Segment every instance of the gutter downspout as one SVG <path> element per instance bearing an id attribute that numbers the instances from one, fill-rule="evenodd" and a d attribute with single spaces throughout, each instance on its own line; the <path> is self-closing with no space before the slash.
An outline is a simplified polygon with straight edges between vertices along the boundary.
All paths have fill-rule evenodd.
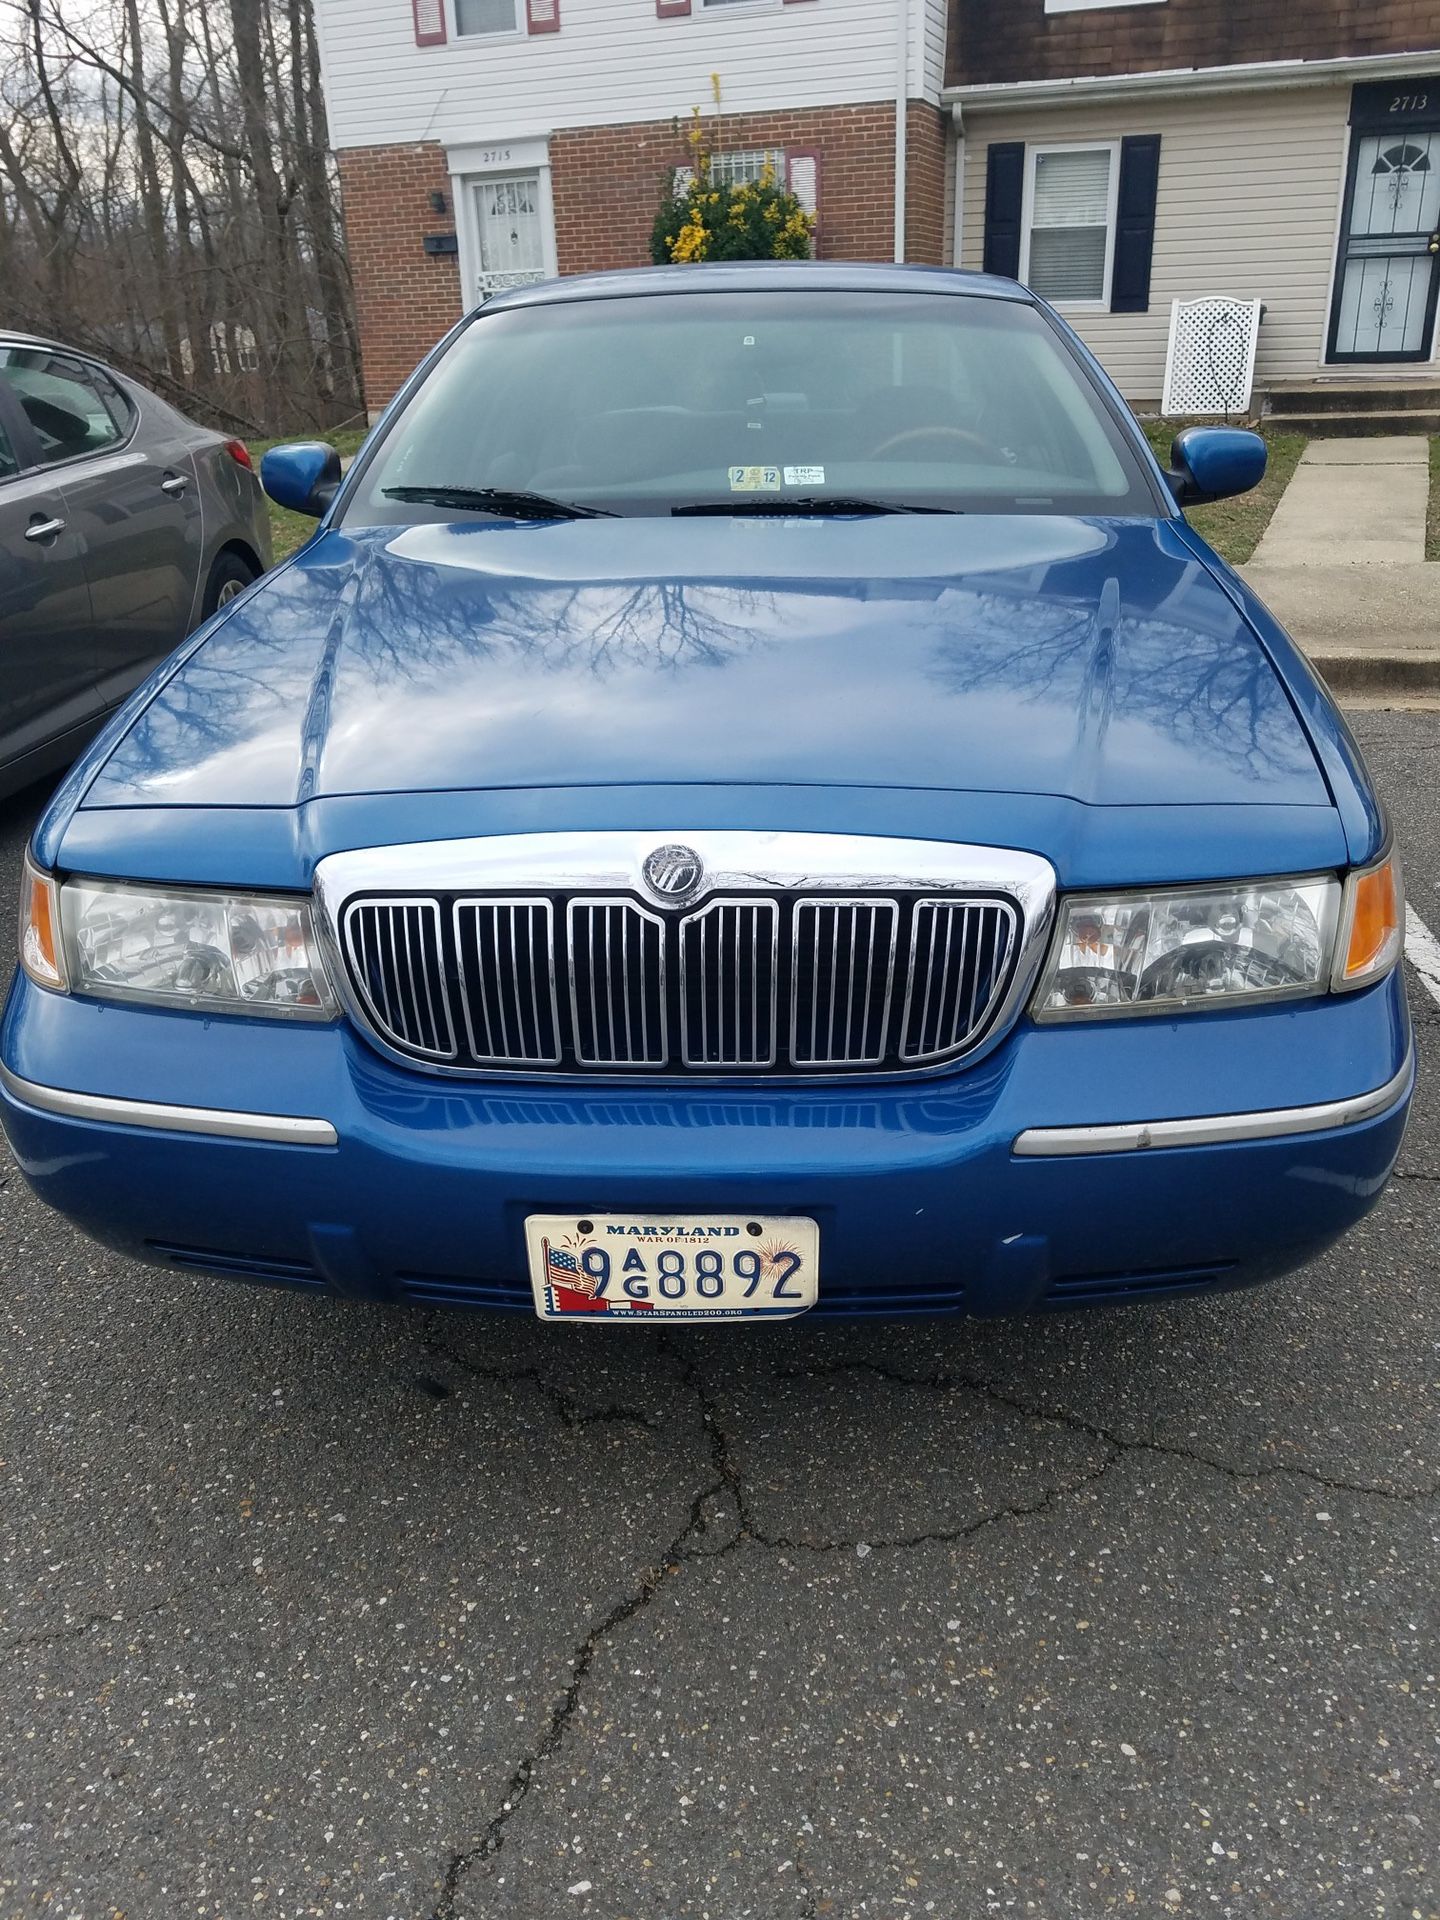
<path id="1" fill-rule="evenodd" d="M 906 215 L 906 176 L 908 153 L 908 85 L 910 0 L 896 0 L 895 142 L 894 163 L 894 236 L 893 259 L 896 264 L 905 260 Z"/>

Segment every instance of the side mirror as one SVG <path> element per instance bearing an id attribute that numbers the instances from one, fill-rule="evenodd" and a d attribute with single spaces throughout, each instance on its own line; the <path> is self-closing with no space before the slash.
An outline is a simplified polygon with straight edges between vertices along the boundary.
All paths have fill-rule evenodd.
<path id="1" fill-rule="evenodd" d="M 1263 438 L 1252 431 L 1229 428 L 1194 427 L 1183 430 L 1173 442 L 1168 483 L 1179 506 L 1207 503 L 1243 494 L 1258 484 L 1265 474 L 1269 450 Z"/>
<path id="2" fill-rule="evenodd" d="M 265 492 L 280 506 L 313 517 L 321 517 L 330 505 L 340 484 L 341 470 L 340 456 L 335 448 L 324 442 L 301 442 L 274 447 L 263 454 L 261 462 L 261 481 Z"/>

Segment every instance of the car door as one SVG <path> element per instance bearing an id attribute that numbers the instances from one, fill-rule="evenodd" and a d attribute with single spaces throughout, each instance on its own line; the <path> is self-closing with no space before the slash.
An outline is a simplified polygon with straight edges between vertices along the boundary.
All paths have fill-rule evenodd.
<path id="1" fill-rule="evenodd" d="M 123 388 L 101 368 L 50 348 L 13 349 L 0 372 L 10 383 L 42 445 L 42 455 L 64 492 L 67 518 L 82 546 L 93 611 L 97 680 L 102 706 L 113 705 L 186 635 L 196 597 L 201 544 L 200 505 L 190 453 L 166 409 L 157 407 L 154 427 L 146 419 L 142 396 Z"/>
<path id="2" fill-rule="evenodd" d="M 80 540 L 70 523 L 64 495 L 53 474 L 40 466 L 38 445 L 0 375 L 0 766 L 8 767 L 69 732 L 92 724 L 101 709 L 95 686 L 96 657 L 89 590 Z"/>

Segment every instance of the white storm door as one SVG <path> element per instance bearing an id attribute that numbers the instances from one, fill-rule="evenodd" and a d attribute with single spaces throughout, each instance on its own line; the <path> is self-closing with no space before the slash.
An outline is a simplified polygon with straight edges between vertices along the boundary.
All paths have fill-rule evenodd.
<path id="1" fill-rule="evenodd" d="M 478 178 L 473 184 L 478 258 L 476 293 L 481 296 L 547 278 L 547 252 L 540 169 Z"/>

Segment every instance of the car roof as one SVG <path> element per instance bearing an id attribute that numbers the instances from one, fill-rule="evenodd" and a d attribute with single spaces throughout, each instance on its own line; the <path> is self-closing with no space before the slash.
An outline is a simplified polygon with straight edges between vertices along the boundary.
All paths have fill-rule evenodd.
<path id="1" fill-rule="evenodd" d="M 709 291 L 788 291 L 944 293 L 1035 304 L 1034 295 L 1016 280 L 951 268 L 847 262 L 774 261 L 649 267 L 584 274 L 535 283 L 494 294 L 482 303 L 484 309 L 551 304 L 586 299 Z"/>
<path id="2" fill-rule="evenodd" d="M 0 329 L 0 345 L 15 345 L 40 347 L 62 351 L 79 351 L 75 349 L 66 348 L 61 342 L 49 337 L 35 335 L 11 329 Z"/>

